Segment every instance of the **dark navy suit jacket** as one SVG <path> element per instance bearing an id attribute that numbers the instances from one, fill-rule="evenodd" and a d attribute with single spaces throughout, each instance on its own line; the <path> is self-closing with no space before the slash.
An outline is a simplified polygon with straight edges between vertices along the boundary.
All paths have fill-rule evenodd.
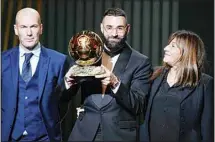
<path id="1" fill-rule="evenodd" d="M 93 141 L 97 129 L 100 122 L 102 131 L 102 136 L 104 141 L 136 141 L 137 131 L 139 123 L 137 117 L 143 110 L 145 103 L 146 96 L 150 88 L 149 78 L 151 71 L 151 65 L 149 59 L 145 56 L 137 52 L 128 45 L 127 44 L 121 53 L 114 67 L 113 72 L 121 81 L 120 87 L 115 95 L 108 87 L 107 92 L 102 100 L 101 95 L 101 80 L 94 80 L 89 82 L 85 82 L 81 84 L 81 90 L 83 101 L 83 106 L 85 110 L 83 114 L 80 114 L 77 120 L 68 141 Z"/>
<path id="2" fill-rule="evenodd" d="M 68 67 L 67 60 L 66 56 L 60 53 L 53 50 L 41 47 L 41 51 L 40 58 L 41 65 L 39 69 L 39 82 L 38 86 L 39 92 L 39 107 L 44 123 L 45 124 L 50 141 L 57 141 L 61 140 L 60 124 L 59 109 L 59 95 L 56 90 L 56 86 L 61 84 L 63 78 L 66 72 Z M 15 119 L 15 115 L 17 110 L 18 86 L 19 66 L 19 47 L 15 47 L 11 49 L 2 53 L 2 59 L 1 82 L 1 89 L 2 87 L 1 94 L 2 94 L 1 99 L 2 103 L 1 104 L 1 117 L 2 115 L 1 124 L 1 135 L 2 141 L 8 141 L 13 125 Z"/>
<path id="3" fill-rule="evenodd" d="M 200 81 L 197 87 L 193 88 L 185 88 L 186 90 L 183 98 L 180 104 L 180 119 L 179 123 L 180 127 L 179 136 L 178 142 L 212 142 L 213 140 L 213 103 L 214 99 L 213 92 L 214 94 L 213 78 L 208 75 L 204 74 L 202 74 Z M 149 137 L 150 136 L 149 129 L 150 116 L 151 112 L 151 108 L 153 101 L 153 99 L 160 87 L 163 79 L 167 71 L 165 69 L 162 74 L 154 80 L 151 90 L 147 108 L 144 124 L 141 125 L 140 130 L 140 141 L 146 142 L 150 142 Z"/>

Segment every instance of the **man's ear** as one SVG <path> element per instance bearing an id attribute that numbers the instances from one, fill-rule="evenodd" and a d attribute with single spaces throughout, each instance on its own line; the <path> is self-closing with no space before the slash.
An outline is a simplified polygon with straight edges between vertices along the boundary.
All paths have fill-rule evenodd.
<path id="1" fill-rule="evenodd" d="M 18 32 L 17 25 L 14 25 L 14 29 L 15 35 L 18 35 Z"/>
<path id="2" fill-rule="evenodd" d="M 43 24 L 40 24 L 40 33 L 42 36 L 43 30 Z"/>
<path id="3" fill-rule="evenodd" d="M 126 30 L 128 35 L 130 31 L 130 26 L 131 28 L 130 24 L 127 24 L 127 29 Z"/>

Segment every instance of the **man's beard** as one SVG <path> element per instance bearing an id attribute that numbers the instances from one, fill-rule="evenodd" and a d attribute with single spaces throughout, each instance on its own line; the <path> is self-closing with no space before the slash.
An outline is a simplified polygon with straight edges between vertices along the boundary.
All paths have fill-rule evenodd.
<path id="1" fill-rule="evenodd" d="M 104 36 L 104 42 L 106 46 L 110 51 L 110 53 L 114 53 L 113 54 L 117 53 L 121 51 L 125 45 L 125 41 L 127 40 L 127 36 L 125 36 L 122 38 L 115 37 L 111 37 L 105 38 Z M 108 40 L 111 38 L 113 39 L 117 39 L 120 41 L 112 41 Z"/>

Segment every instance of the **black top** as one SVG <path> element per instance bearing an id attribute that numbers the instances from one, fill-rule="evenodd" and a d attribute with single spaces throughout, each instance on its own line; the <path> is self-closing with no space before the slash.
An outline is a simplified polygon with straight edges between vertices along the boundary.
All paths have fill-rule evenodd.
<path id="1" fill-rule="evenodd" d="M 179 132 L 178 134 L 180 127 L 179 128 L 180 120 L 180 103 L 183 97 L 183 94 L 184 88 L 179 86 L 174 85 L 171 88 L 167 82 L 166 76 L 161 84 L 161 86 L 155 96 L 153 100 L 151 114 L 151 119 L 149 120 L 149 124 L 150 138 L 151 142 L 174 142 L 178 141 L 179 137 Z"/>

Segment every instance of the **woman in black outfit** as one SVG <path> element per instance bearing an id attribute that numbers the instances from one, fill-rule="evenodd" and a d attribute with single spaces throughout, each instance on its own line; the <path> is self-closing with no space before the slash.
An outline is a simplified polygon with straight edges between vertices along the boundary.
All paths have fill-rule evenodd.
<path id="1" fill-rule="evenodd" d="M 145 117 L 145 123 L 140 128 L 140 140 L 146 142 L 150 141 L 151 142 L 213 142 L 213 100 L 213 78 L 201 72 L 204 64 L 205 51 L 203 42 L 198 35 L 190 31 L 181 30 L 172 34 L 169 38 L 168 45 L 164 49 L 165 54 L 163 60 L 164 63 L 162 67 L 157 68 L 154 72 L 152 76 L 153 81 Z"/>

